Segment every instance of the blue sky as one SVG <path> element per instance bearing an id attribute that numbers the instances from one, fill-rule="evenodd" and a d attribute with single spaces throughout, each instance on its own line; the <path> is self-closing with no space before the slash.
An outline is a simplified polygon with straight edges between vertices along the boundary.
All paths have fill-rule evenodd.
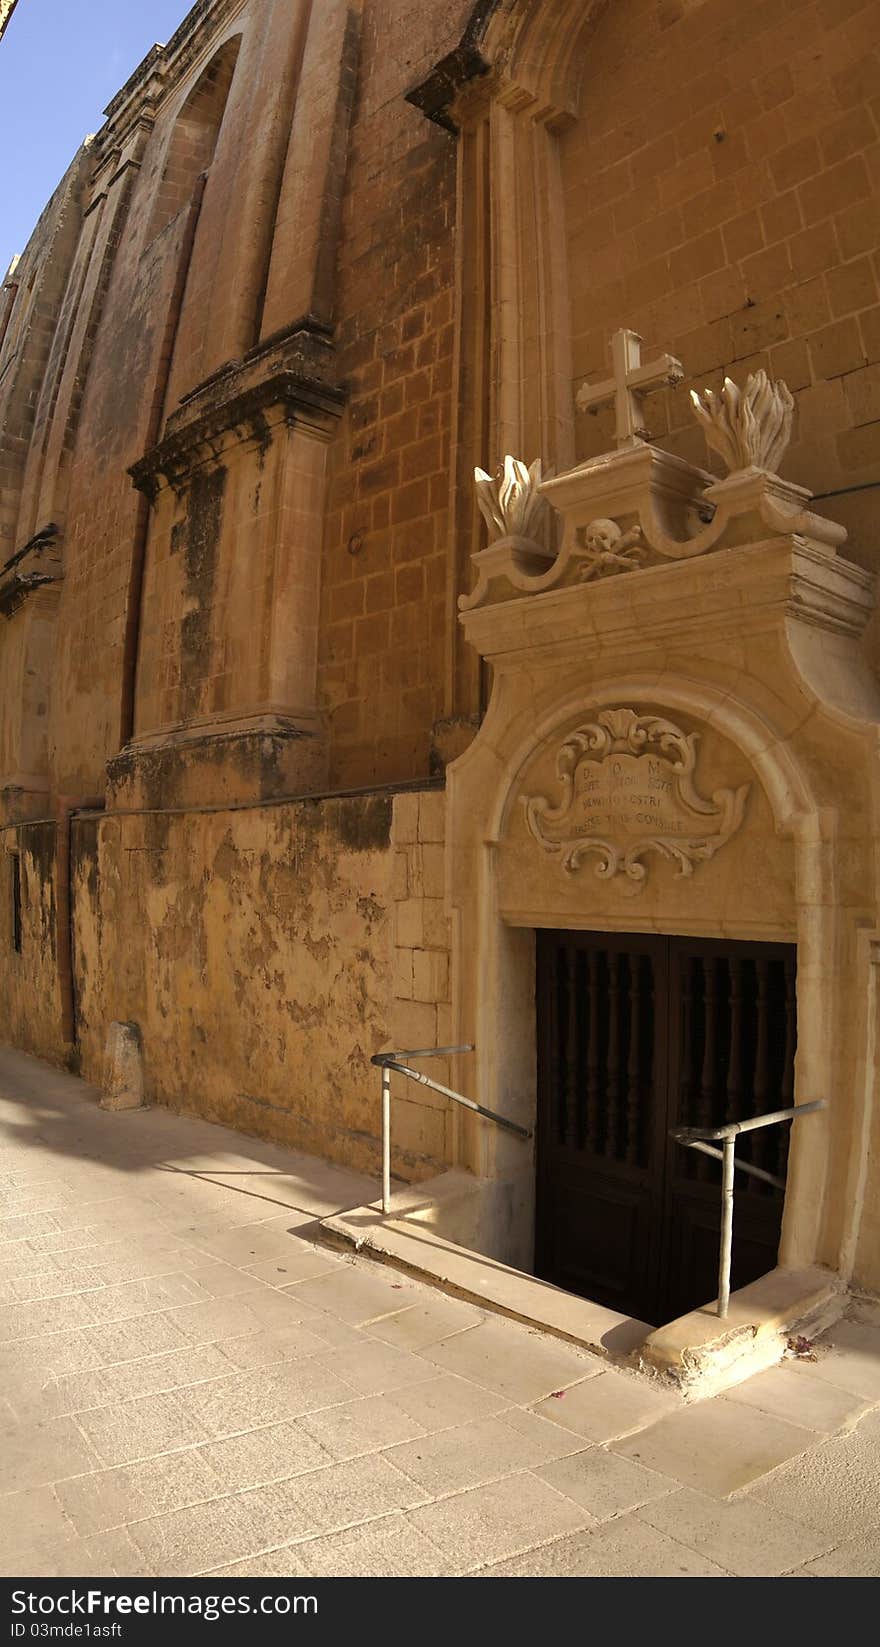
<path id="1" fill-rule="evenodd" d="M 0 280 L 13 254 L 23 250 L 36 219 L 84 137 L 102 125 L 102 111 L 155 41 L 167 41 L 190 8 L 191 0 L 20 0 L 0 45 L 0 154 L 4 155 L 0 185 Z"/>

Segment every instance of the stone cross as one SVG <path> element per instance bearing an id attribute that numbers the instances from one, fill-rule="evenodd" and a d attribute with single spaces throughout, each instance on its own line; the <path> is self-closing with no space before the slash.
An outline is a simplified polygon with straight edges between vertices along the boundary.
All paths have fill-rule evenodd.
<path id="1" fill-rule="evenodd" d="M 575 401 L 579 409 L 595 411 L 603 405 L 614 401 L 616 417 L 616 441 L 619 449 L 648 438 L 641 411 L 641 397 L 657 388 L 678 383 L 684 376 L 683 366 L 675 357 L 665 354 L 645 365 L 641 364 L 641 337 L 632 330 L 621 329 L 612 336 L 613 376 L 597 385 L 582 384 Z"/>

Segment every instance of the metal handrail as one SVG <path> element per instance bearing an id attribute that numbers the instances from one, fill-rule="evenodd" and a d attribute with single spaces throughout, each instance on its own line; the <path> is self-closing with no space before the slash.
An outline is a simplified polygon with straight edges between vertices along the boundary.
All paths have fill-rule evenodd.
<path id="1" fill-rule="evenodd" d="M 826 1100 L 821 1099 L 713 1128 L 697 1128 L 683 1127 L 670 1130 L 670 1138 L 684 1146 L 722 1161 L 722 1206 L 717 1313 L 720 1318 L 726 1318 L 729 1306 L 733 1222 L 734 1170 L 738 1169 L 784 1190 L 785 1181 L 761 1168 L 735 1158 L 735 1142 L 740 1134 L 775 1124 L 793 1121 L 803 1114 L 827 1108 Z M 721 1151 L 712 1147 L 709 1140 L 719 1140 L 722 1144 Z"/>
<path id="2" fill-rule="evenodd" d="M 390 1146 L 391 1142 L 390 1092 L 390 1078 L 392 1070 L 440 1094 L 486 1119 L 524 1139 L 532 1138 L 532 1131 L 419 1072 L 410 1069 L 403 1060 L 419 1058 L 448 1056 L 474 1051 L 473 1044 L 462 1045 L 389 1052 L 372 1055 L 370 1062 L 382 1070 L 382 1211 L 384 1216 L 390 1212 L 391 1194 Z"/>

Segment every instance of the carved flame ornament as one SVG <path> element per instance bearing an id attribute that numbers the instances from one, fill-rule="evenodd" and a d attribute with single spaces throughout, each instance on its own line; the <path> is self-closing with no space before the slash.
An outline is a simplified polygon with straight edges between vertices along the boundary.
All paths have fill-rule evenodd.
<path id="1" fill-rule="evenodd" d="M 560 856 L 564 870 L 574 874 L 588 855 L 597 854 L 596 876 L 605 881 L 622 875 L 640 891 L 648 875 L 643 859 L 652 852 L 677 864 L 677 876 L 691 876 L 696 863 L 711 859 L 741 825 L 751 784 L 715 791 L 707 800 L 694 785 L 698 737 L 655 715 L 642 715 L 627 706 L 603 710 L 593 722 L 577 729 L 564 740 L 557 755 L 556 770 L 563 796 L 555 808 L 545 796 L 523 797 L 529 830 L 546 852 Z"/>
<path id="2" fill-rule="evenodd" d="M 477 500 L 480 511 L 488 526 L 490 542 L 507 537 L 530 539 L 534 537 L 540 514 L 547 507 L 538 490 L 544 477 L 541 458 L 536 459 L 530 466 L 508 454 L 494 478 L 478 466 L 474 472 Z"/>
<path id="3" fill-rule="evenodd" d="M 725 378 L 720 396 L 707 389 L 702 396 L 692 389 L 690 396 L 693 411 L 704 432 L 708 444 L 720 454 L 729 472 L 734 473 L 750 468 L 776 473 L 791 439 L 794 402 L 789 388 L 781 379 L 772 384 L 763 369 L 749 376 L 742 391 L 729 378 Z"/>

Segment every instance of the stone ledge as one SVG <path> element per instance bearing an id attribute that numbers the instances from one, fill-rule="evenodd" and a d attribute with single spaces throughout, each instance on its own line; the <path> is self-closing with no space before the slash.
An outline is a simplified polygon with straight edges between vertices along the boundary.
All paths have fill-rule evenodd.
<path id="1" fill-rule="evenodd" d="M 229 801 L 263 801 L 280 795 L 320 791 L 326 780 L 326 746 L 318 725 L 307 718 L 271 713 L 219 718 L 212 722 L 185 725 L 133 740 L 107 763 L 107 795 L 109 808 L 149 807 L 162 808 Z"/>
<path id="2" fill-rule="evenodd" d="M 240 360 L 231 361 L 190 392 L 168 418 L 163 438 L 128 470 L 136 488 L 153 502 L 163 482 L 179 487 L 196 464 L 220 456 L 229 444 L 251 440 L 265 446 L 276 423 L 298 424 L 318 440 L 329 441 L 346 402 L 346 391 L 331 381 L 333 347 L 326 328 L 311 317 L 305 317 L 288 330 L 269 339 Z"/>
<path id="3" fill-rule="evenodd" d="M 777 1269 L 731 1294 L 728 1318 L 721 1320 L 709 1304 L 653 1331 L 641 1346 L 641 1365 L 669 1376 L 685 1390 L 698 1388 L 701 1395 L 709 1394 L 761 1371 L 780 1360 L 788 1338 L 795 1330 L 811 1326 L 814 1332 L 837 1318 L 846 1303 L 846 1292 L 841 1280 L 830 1271 L 817 1267 L 800 1270 Z"/>
<path id="4" fill-rule="evenodd" d="M 558 1289 L 551 1284 L 447 1240 L 427 1221 L 432 1197 L 425 1184 L 398 1197 L 398 1216 L 383 1219 L 377 1204 L 367 1205 L 322 1220 L 319 1234 L 331 1245 L 353 1247 L 362 1254 L 433 1283 L 444 1291 L 541 1330 L 617 1362 L 631 1363 L 632 1355 L 651 1330 L 649 1326 Z M 465 1175 L 449 1173 L 442 1178 L 457 1180 Z"/>

